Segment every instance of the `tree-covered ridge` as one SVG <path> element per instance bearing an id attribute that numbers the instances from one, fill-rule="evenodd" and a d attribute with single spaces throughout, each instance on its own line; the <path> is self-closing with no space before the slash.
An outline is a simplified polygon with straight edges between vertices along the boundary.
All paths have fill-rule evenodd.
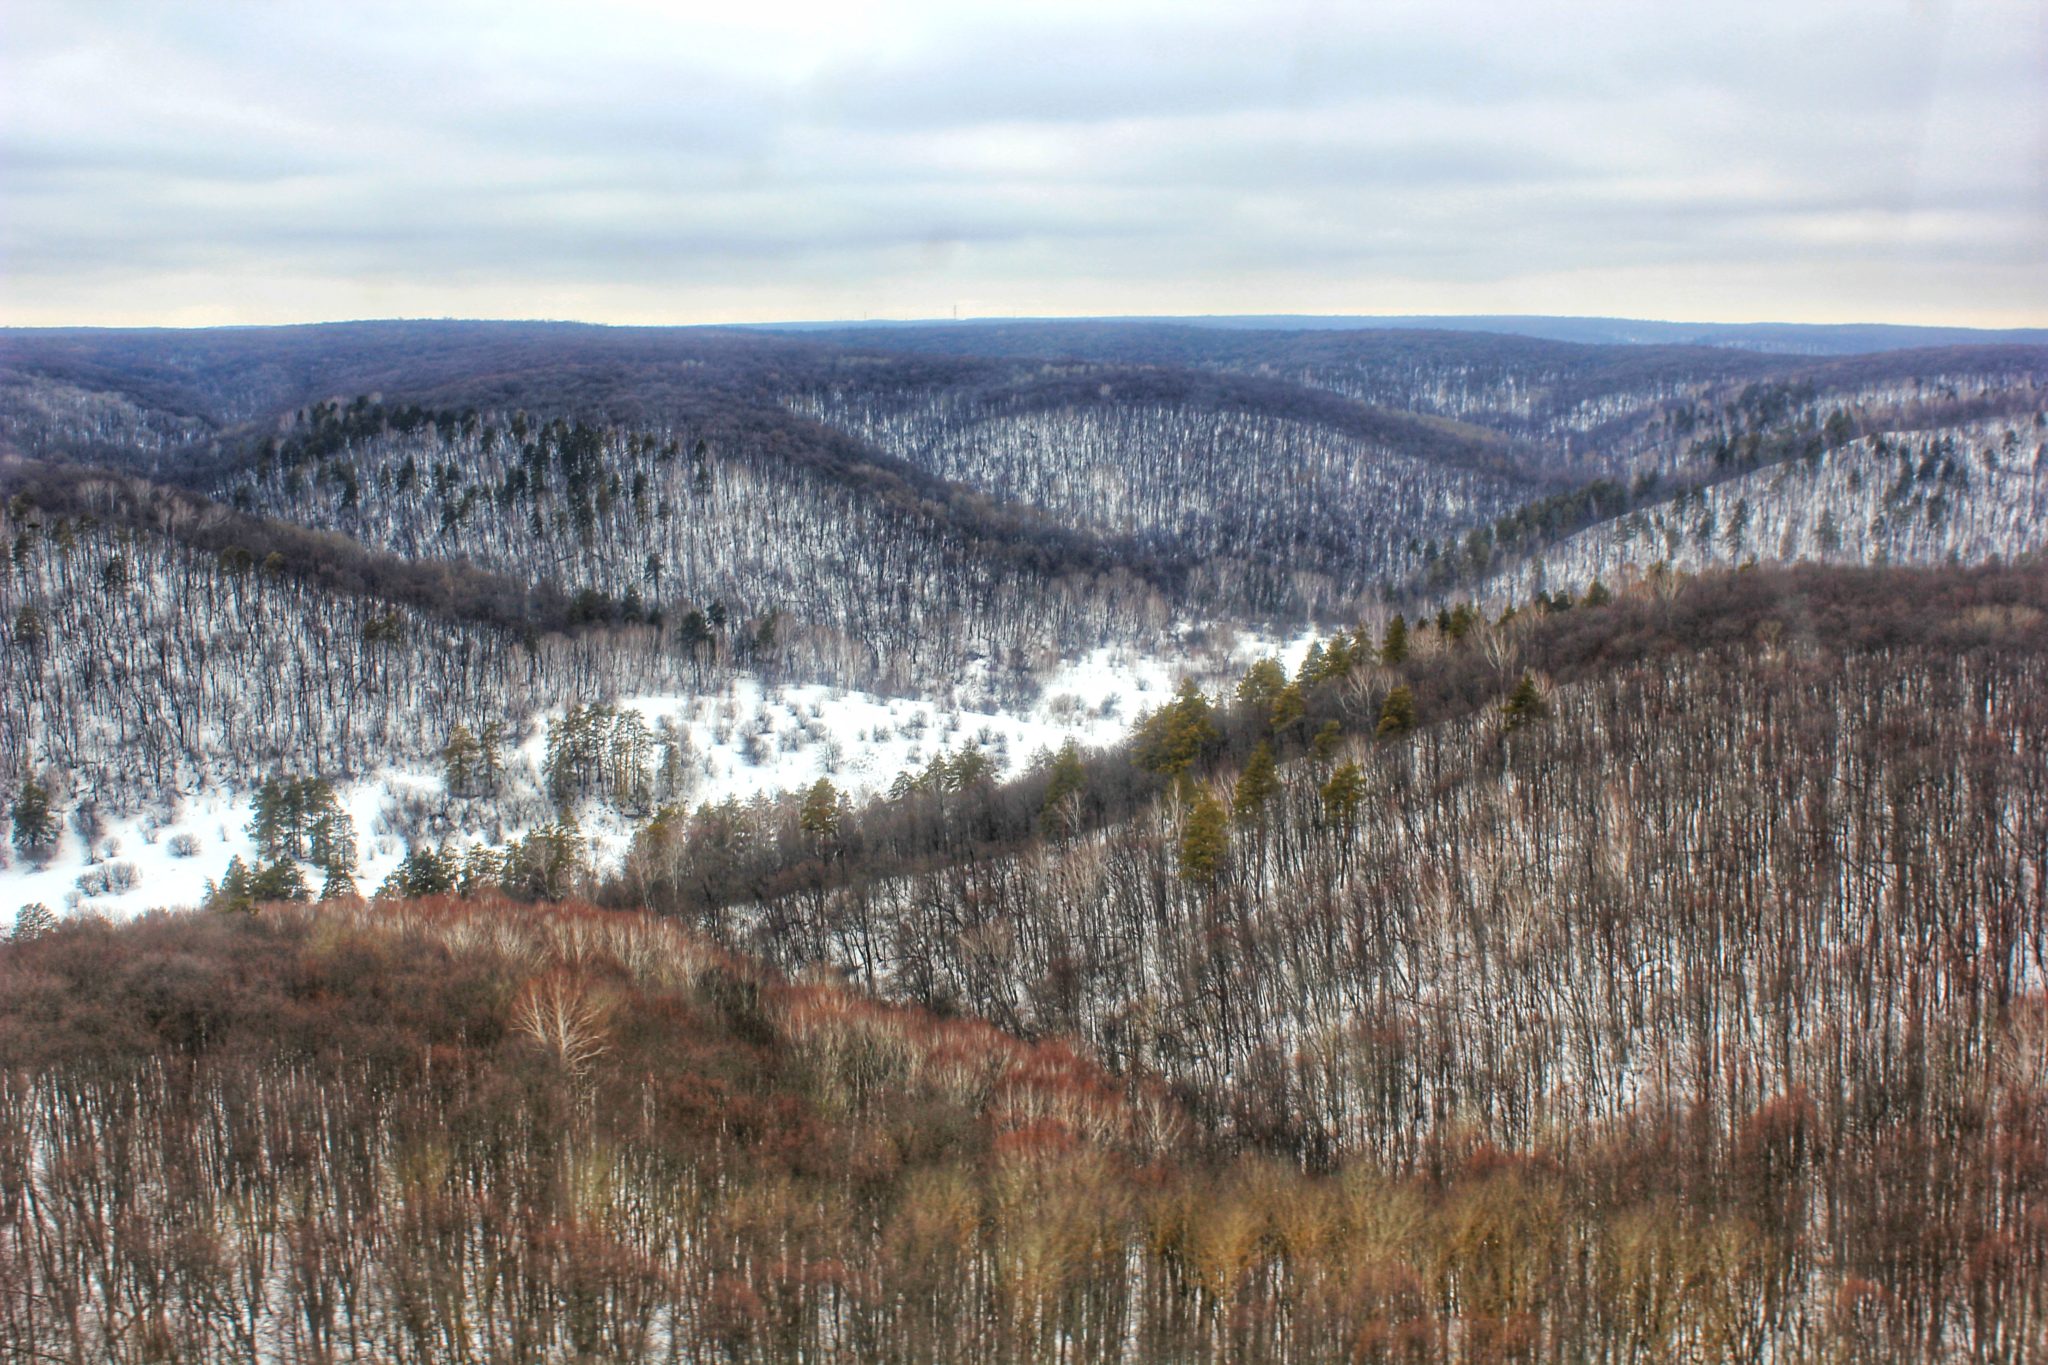
<path id="1" fill-rule="evenodd" d="M 84 801 L 115 806 L 225 772 L 262 771 L 286 754 L 304 755 L 325 771 L 347 771 L 419 748 L 437 706 L 461 715 L 485 707 L 521 714 L 529 704 L 512 694 L 513 642 L 383 606 L 375 600 L 328 595 L 266 570 L 246 558 L 204 555 L 157 536 L 128 534 L 88 520 L 50 519 L 18 501 L 0 514 L 11 556 L 0 593 L 8 633 L 3 758 L 10 774 L 52 765 Z"/>
<path id="2" fill-rule="evenodd" d="M 1000 564 L 1006 574 L 1134 573 L 1178 609 L 1199 600 L 1211 613 L 1348 615 L 1359 592 L 1444 592 L 1519 562 L 1615 510 L 1638 511 L 1688 491 L 1877 435 L 1950 435 L 2040 412 L 2048 362 L 2040 347 L 1970 347 L 1816 360 L 1710 348 L 1590 346 L 1473 332 L 1235 331 L 1149 324 L 1011 324 L 776 335 L 715 329 L 605 329 L 513 324 L 362 324 L 233 334 L 0 334 L 0 435 L 25 450 L 136 469 L 213 492 L 243 479 L 292 412 L 336 414 L 321 438 L 371 443 L 392 426 L 449 448 L 415 453 L 465 468 L 477 414 L 707 446 L 725 467 L 745 466 L 771 509 L 770 526 L 802 553 L 802 525 L 771 514 L 792 490 L 809 513 L 866 516 L 924 554 Z M 646 596 L 645 552 L 630 564 L 576 565 L 609 583 L 561 583 L 617 615 L 629 590 Z M 840 605 L 817 629 L 838 634 L 828 653 L 861 648 L 844 643 L 857 608 Z M 789 566 L 737 562 L 706 574 L 746 580 Z M 647 527 L 606 525 L 607 543 L 645 539 Z M 363 430 L 356 396 L 383 392 Z M 440 532 L 441 506 L 429 526 L 405 532 L 424 544 Z M 954 584 L 945 593 L 973 601 L 981 588 Z"/>
<path id="3" fill-rule="evenodd" d="M 1840 403 L 1845 395 L 1882 390 L 1938 401 L 2041 385 L 2048 377 L 2048 348 L 2025 345 L 1954 346 L 1827 358 L 1767 354 L 1728 347 L 1588 344 L 1468 331 L 1251 328 L 1204 328 L 1162 322 L 997 322 L 960 328 L 916 327 L 808 331 L 792 335 L 841 346 L 937 359 L 1030 361 L 1068 371 L 1075 383 L 1086 383 L 1088 368 L 1150 367 L 1169 384 L 1199 373 L 1250 377 L 1310 394 L 1339 394 L 1375 408 L 1449 418 L 1548 448 L 1544 458 L 1561 469 L 1594 470 L 1615 450 L 1649 440 L 1667 415 L 1742 404 L 1744 399 L 1790 390 Z"/>
<path id="4" fill-rule="evenodd" d="M 1533 504 L 1443 550 L 1416 582 L 1440 586 L 1457 583 L 1491 601 L 1524 599 L 1539 591 L 1578 592 L 1595 580 L 1618 583 L 1662 567 L 1692 571 L 1747 562 L 1929 565 L 2020 560 L 2036 555 L 2048 541 L 2048 433 L 2038 412 L 2009 419 L 1853 434 L 1847 420 L 1765 451 L 1775 458 L 1729 461 L 1710 479 L 1673 485 L 1596 483 L 1576 496 Z"/>
<path id="5" fill-rule="evenodd" d="M 1431 540 L 1403 592 L 1428 597 L 1479 586 L 1493 600 L 1555 586 L 1571 590 L 1663 563 L 1694 567 L 1740 562 L 1973 563 L 2024 556 L 2039 544 L 2039 474 L 2048 373 L 2034 353 L 2018 349 L 1962 356 L 1884 357 L 1827 367 L 1803 378 L 1745 385 L 1707 400 L 1668 406 L 1603 446 L 1608 474 L 1573 488 L 1547 494 L 1444 541 Z"/>
<path id="6" fill-rule="evenodd" d="M 971 328 L 891 342 L 437 323 L 242 334 L 0 334 L 0 784 L 14 869 L 39 880 L 0 955 L 0 1355 L 40 1358 L 1495 1360 L 2027 1360 L 2048 1350 L 2048 709 L 2040 351 L 1987 349 L 1825 361 L 1463 337 L 1189 339 L 1190 329 L 1020 329 L 976 352 Z M 1258 618 L 1317 612 L 1330 634 L 1228 680 L 1155 678 L 1125 743 L 1088 751 L 1056 729 L 1020 778 L 992 731 L 818 688 L 742 717 L 743 675 L 1022 695 L 1065 653 L 1104 640 L 1192 659 Z M 102 817 L 121 808 L 169 876 L 206 846 L 209 912 L 114 926 L 49 910 L 134 888 Z M 745 758 L 802 752 L 779 797 L 719 799 L 695 735 Z M 837 751 L 886 731 L 906 770 L 857 801 Z M 1893 561 L 1885 568 L 1774 567 L 1798 559 Z M 1123 717 L 1099 691 L 1064 714 Z M 79 835 L 84 867 L 44 867 Z"/>
<path id="7" fill-rule="evenodd" d="M 1434 1361 L 1730 1358 L 2019 1359 L 2042 1344 L 2042 1085 L 2027 1060 L 2044 1027 L 2040 997 L 2014 1000 L 1990 1035 L 1966 1118 L 1982 1131 L 1953 1141 L 1939 1100 L 1896 1096 L 1875 1107 L 1800 1091 L 1764 1096 L 1726 1136 L 1726 1166 L 1696 1167 L 1701 1119 L 1553 1129 L 1530 1150 L 1502 1150 L 1471 1129 L 1427 1138 L 1411 1163 L 1356 1157 L 1323 1172 L 1210 1140 L 1154 1082 L 1110 1075 L 1074 1049 L 873 1001 L 826 980 L 791 981 L 646 915 L 441 899 L 73 924 L 0 947 L 0 1173 L 15 1196 L 0 1241 L 12 1274 L 0 1296 L 0 1348 L 15 1356 L 489 1359 Z M 1826 1209 L 1825 1261 L 1800 1232 Z"/>
<path id="8" fill-rule="evenodd" d="M 974 660 L 988 660 L 998 686 L 1015 685 L 1042 658 L 1145 635 L 1163 625 L 1168 609 L 1146 564 L 1123 567 L 1113 549 L 1049 526 L 961 515 L 896 479 L 791 459 L 774 441 L 714 442 L 691 427 L 644 430 L 508 415 L 385 409 L 362 401 L 313 409 L 218 492 L 226 501 L 263 515 L 342 533 L 406 560 L 455 560 L 559 593 L 594 619 L 648 624 L 674 653 L 706 663 L 730 659 L 789 676 L 904 692 L 925 676 L 960 676 Z"/>
<path id="9" fill-rule="evenodd" d="M 980 490 L 999 503 L 1032 507 L 1059 523 L 1133 546 L 1145 558 L 1198 566 L 1198 596 L 1211 612 L 1262 615 L 1342 614 L 1362 597 L 1414 570 L 1425 540 L 1450 537 L 1521 502 L 1535 485 L 1515 470 L 1510 447 L 1360 409 L 1273 391 L 1147 375 L 1087 374 L 998 389 L 905 396 L 859 386 L 829 388 L 804 400 L 803 409 L 943 477 Z"/>
<path id="10" fill-rule="evenodd" d="M 1116 827 L 1176 792 L 1182 778 L 1237 769 L 1264 743 L 1283 760 L 1329 761 L 1347 737 L 1412 730 L 1418 718 L 1429 723 L 1486 720 L 1518 681 L 1511 668 L 1543 678 L 1547 688 L 1601 680 L 1619 669 L 1706 650 L 1740 650 L 1760 638 L 1790 633 L 1838 649 L 1861 650 L 1904 638 L 1936 651 L 1979 647 L 1982 603 L 2020 604 L 2023 624 L 2040 605 L 2039 568 L 1979 572 L 1800 568 L 1690 574 L 1660 570 L 1632 583 L 1623 597 L 1597 583 L 1585 594 L 1544 594 L 1491 615 L 1469 601 L 1414 618 L 1384 613 L 1311 646 L 1292 679 L 1273 659 L 1254 664 L 1234 687 L 1206 696 L 1187 679 L 1170 704 L 1138 718 L 1126 743 L 1092 753 L 1069 752 L 1012 781 L 943 792 L 920 784 L 853 813 L 842 832 L 844 856 L 830 869 L 836 879 L 887 881 L 939 861 L 971 861 L 1017 851 L 1044 829 L 1048 806 L 1060 806 L 1056 827 L 1067 833 Z M 635 881 L 633 897 L 693 915 L 741 900 L 774 899 L 805 854 L 750 836 L 737 860 L 727 844 L 717 853 L 718 875 L 701 877 L 691 861 L 686 823 L 667 822 L 659 849 L 668 887 Z"/>
<path id="11" fill-rule="evenodd" d="M 1020 1044 L 983 1025 L 879 1006 L 827 983 L 793 984 L 649 917 L 447 900 L 154 918 L 120 929 L 78 924 L 0 950 L 0 1102 L 15 1140 L 0 1147 L 11 1207 L 1 1231 L 0 1352 L 15 1358 L 262 1353 L 307 1360 L 361 1353 L 400 1359 L 876 1358 L 912 1338 L 949 1357 L 1001 1340 L 1007 1356 L 1081 1326 L 1100 1347 L 1133 1319 L 1129 1291 L 1084 1307 L 1070 1291 L 1093 1261 L 1066 1263 L 1073 1233 L 1132 1241 L 1138 1234 L 1115 1202 L 1097 1212 L 1070 1196 L 1068 1226 L 1041 1242 L 1045 1200 L 1075 1178 L 1109 1191 L 1170 1151 L 1183 1129 L 1168 1101 L 1115 1084 L 1064 1046 Z"/>
<path id="12" fill-rule="evenodd" d="M 419 586 L 433 611 L 358 591 L 336 591 L 306 564 L 284 556 L 301 545 L 289 534 L 261 559 L 238 543 L 253 524 L 230 515 L 221 524 L 228 548 L 213 551 L 187 526 L 171 536 L 134 517 L 117 480 L 73 487 L 63 515 L 19 495 L 0 506 L 0 536 L 8 557 L 0 582 L 0 786 L 12 801 L 35 781 L 84 840 L 92 863 L 105 820 L 147 809 L 170 822 L 183 801 L 223 788 L 253 793 L 270 778 L 362 779 L 395 765 L 451 772 L 427 815 L 438 836 L 541 825 L 585 795 L 580 778 L 563 783 L 511 752 L 539 727 L 540 715 L 622 695 L 682 691 L 731 672 L 711 654 L 664 650 L 658 630 L 643 621 L 547 630 L 545 619 L 523 625 L 517 593 L 495 601 L 510 613 L 500 625 L 455 575 L 405 576 L 420 565 L 397 565 L 394 581 Z M 677 738 L 655 731 L 634 744 L 632 799 L 667 801 L 679 795 Z M 176 518 L 195 505 L 176 499 L 145 508 Z M 348 573 L 347 557 L 317 567 Z"/>
<path id="13" fill-rule="evenodd" d="M 1142 726 L 1130 752 L 952 803 L 907 797 L 839 824 L 833 857 L 855 873 L 791 866 L 783 890 L 736 921 L 750 946 L 792 967 L 830 961 L 902 999 L 979 1014 L 1027 1035 L 1082 1037 L 1116 1071 L 1175 1079 L 1211 1132 L 1291 1159 L 1434 1177 L 1458 1143 L 1487 1143 L 1572 1167 L 1623 1147 L 1645 1152 L 1677 1207 L 1742 1221 L 1776 1248 L 1749 1299 L 1775 1349 L 1805 1355 L 1848 1293 L 1861 1321 L 1935 1359 L 1984 1349 L 1981 1285 L 2029 1305 L 2004 1321 L 2027 1340 L 2042 1330 L 2048 1247 L 2038 1237 L 2048 1172 L 2009 1123 L 2048 1095 L 2037 1033 L 2048 975 L 2048 862 L 2048 588 L 2029 572 L 1737 574 L 1493 624 L 1472 613 L 1392 639 L 1341 637 L 1300 680 L 1249 675 L 1234 706 L 1186 694 Z M 660 902 L 699 882 L 689 838 L 644 848 L 636 892 Z M 1077 810 L 1008 845 L 987 835 L 1064 805 Z"/>
<path id="14" fill-rule="evenodd" d="M 1158 322 L 995 322 L 967 328 L 916 327 L 805 332 L 802 338 L 873 349 L 955 357 L 1004 357 L 1074 363 L 1172 366 L 1301 382 L 1376 405 L 1432 413 L 1530 434 L 1607 395 L 1629 392 L 1670 396 L 1691 385 L 1753 380 L 1798 371 L 1816 362 L 1734 349 L 1659 345 L 1591 345 L 1518 336 L 1421 328 L 1381 330 L 1202 328 Z"/>

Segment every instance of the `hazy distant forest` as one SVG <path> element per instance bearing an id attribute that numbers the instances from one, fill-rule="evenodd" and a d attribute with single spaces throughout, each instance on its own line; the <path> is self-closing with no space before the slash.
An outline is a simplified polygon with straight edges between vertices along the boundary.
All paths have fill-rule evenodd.
<path id="1" fill-rule="evenodd" d="M 2048 1358 L 2048 349 L 1983 346 L 1831 357 L 1436 333 L 1061 324 L 783 333 L 366 323 L 210 334 L 0 332 L 0 788 L 16 868 L 84 847 L 77 908 L 24 906 L 0 958 L 0 1352 L 21 1361 L 2034 1361 Z M 1028 707 L 1060 662 L 1108 645 L 1169 660 L 1199 633 L 1312 631 L 1316 645 L 1147 708 L 1115 747 L 1049 751 L 1008 777 L 966 742 L 859 802 L 828 777 L 772 800 L 693 802 L 685 741 L 617 703 L 765 678 Z M 223 868 L 203 910 L 111 922 L 90 910 L 125 864 L 102 830 L 220 789 L 252 794 L 256 857 Z M 368 885 L 337 787 L 403 763 L 431 772 L 399 870 Z"/>

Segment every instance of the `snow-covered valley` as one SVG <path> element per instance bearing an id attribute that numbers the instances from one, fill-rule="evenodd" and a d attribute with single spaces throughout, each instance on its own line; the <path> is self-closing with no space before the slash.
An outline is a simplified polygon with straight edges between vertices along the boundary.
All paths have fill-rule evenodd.
<path id="1" fill-rule="evenodd" d="M 850 801 L 881 795 L 939 761 L 973 749 L 997 780 L 1024 772 L 1070 741 L 1085 749 L 1117 743 L 1135 719 L 1163 703 L 1184 675 L 1214 693 L 1260 657 L 1276 657 L 1291 671 L 1315 640 L 1313 631 L 1285 640 L 1254 633 L 1187 629 L 1184 653 L 1168 656 L 1102 647 L 1049 673 L 1034 703 L 1011 710 L 978 709 L 955 700 L 984 690 L 964 678 L 943 697 L 890 697 L 818 684 L 770 686 L 743 676 L 717 692 L 621 696 L 608 705 L 638 718 L 650 738 L 648 760 L 665 765 L 664 803 L 690 807 L 770 801 L 804 791 L 823 778 Z M 252 865 L 261 858 L 252 831 L 254 788 L 207 782 L 168 794 L 145 809 L 107 819 L 90 841 L 71 825 L 41 862 L 0 850 L 0 915 L 38 904 L 57 914 L 135 915 L 151 909 L 197 905 L 236 857 Z M 547 793 L 549 735 L 565 711 L 541 712 L 509 748 L 501 793 L 487 803 L 453 795 L 441 764 L 400 763 L 334 785 L 336 798 L 354 826 L 359 888 L 374 891 L 416 845 L 452 849 L 500 845 L 566 816 L 572 820 L 594 870 L 615 868 L 649 813 L 593 799 L 560 806 Z"/>

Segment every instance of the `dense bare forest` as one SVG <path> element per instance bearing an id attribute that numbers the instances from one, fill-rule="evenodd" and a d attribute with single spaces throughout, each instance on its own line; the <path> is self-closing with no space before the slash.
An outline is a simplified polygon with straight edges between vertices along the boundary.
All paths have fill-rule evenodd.
<path id="1" fill-rule="evenodd" d="M 36 772 L 54 780 L 61 803 L 83 819 L 166 800 L 204 783 L 235 783 L 285 770 L 345 775 L 436 754 L 454 724 L 521 731 L 535 712 L 559 697 L 618 688 L 617 669 L 635 656 L 605 635 L 553 636 L 529 649 L 505 630 L 460 623 L 364 597 L 320 591 L 243 552 L 202 553 L 159 535 L 122 530 L 84 516 L 43 520 L 34 505 L 18 503 L 0 515 L 13 560 L 0 593 L 10 662 L 0 694 L 0 759 L 13 773 Z"/>
<path id="2" fill-rule="evenodd" d="M 1237 332 L 1131 324 L 769 333 L 370 323 L 263 334 L 8 333 L 0 341 L 0 786 L 16 878 L 82 848 L 71 914 L 24 903 L 0 960 L 0 1349 L 26 1359 L 756 1360 L 2027 1361 L 2048 1354 L 2048 585 L 2041 562 L 2044 351 L 2001 347 L 1825 358 L 1437 333 Z M 107 821 L 140 810 L 144 841 L 226 793 L 240 823 L 175 856 L 209 860 L 204 909 L 110 922 L 92 907 L 139 876 Z M 753 801 L 701 797 L 709 745 L 816 753 Z M 1031 712 L 1039 755 L 958 720 L 964 696 Z M 849 743 L 908 762 L 850 796 Z M 1237 641 L 1277 649 L 1305 624 L 1316 641 L 1213 677 Z M 1129 728 L 1107 748 L 1061 741 L 1085 722 Z M 341 784 L 387 784 L 351 813 Z"/>
<path id="3" fill-rule="evenodd" d="M 1037 508 L 1056 520 L 1131 544 L 1148 558 L 1193 561 L 1203 568 L 1193 595 L 1218 615 L 1340 617 L 1386 582 L 1402 579 L 1420 568 L 1423 545 L 1509 511 L 1542 486 L 1515 470 L 1508 445 L 1420 424 L 1398 424 L 1308 402 L 1276 404 L 1268 391 L 1162 383 L 1154 377 L 1089 376 L 1081 380 L 1033 384 L 996 392 L 885 398 L 866 390 L 835 390 L 817 397 L 812 413 L 941 476 L 981 489 L 998 502 Z"/>
<path id="4" fill-rule="evenodd" d="M 733 656 L 811 679 L 904 692 L 924 677 L 959 675 L 973 662 L 988 661 L 999 682 L 1014 686 L 1041 662 L 1119 639 L 1150 639 L 1170 614 L 1151 573 L 1121 567 L 1120 556 L 1049 526 L 979 527 L 930 506 L 912 490 L 844 476 L 787 458 L 762 441 L 713 441 L 690 426 L 649 431 L 471 414 L 391 414 L 359 400 L 350 407 L 320 406 L 259 454 L 251 471 L 220 493 L 232 505 L 277 519 L 337 531 L 407 561 L 454 559 L 566 595 L 585 620 L 665 625 L 671 652 L 708 666 Z"/>
<path id="5" fill-rule="evenodd" d="M 2048 583 L 2030 571 L 1737 574 L 1492 624 L 1470 613 L 1326 642 L 1298 677 L 1256 668 L 1227 702 L 1187 693 L 1139 726 L 1131 747 L 998 788 L 965 776 L 853 813 L 814 806 L 656 820 L 611 894 L 684 915 L 531 909 L 501 900 L 275 910 L 27 932 L 0 957 L 14 1126 L 12 1340 L 63 1353 L 370 1350 L 410 1358 L 560 1357 L 1453 1359 L 2026 1358 L 2048 1328 L 2045 878 Z M 92 1229 L 209 1227 L 171 1242 Z M 764 952 L 800 986 L 729 953 Z"/>
<path id="6" fill-rule="evenodd" d="M 1799 455 L 1631 508 L 1532 552 L 1500 554 L 1487 562 L 1508 564 L 1474 586 L 1480 596 L 1497 601 L 1528 599 L 1540 591 L 1578 593 L 1595 581 L 1619 583 L 1659 565 L 1687 570 L 1749 562 L 1881 564 L 1979 563 L 2037 554 L 2048 535 L 2048 433 L 2039 415 L 1914 431 L 1882 430 L 1831 447 L 1816 439 Z"/>

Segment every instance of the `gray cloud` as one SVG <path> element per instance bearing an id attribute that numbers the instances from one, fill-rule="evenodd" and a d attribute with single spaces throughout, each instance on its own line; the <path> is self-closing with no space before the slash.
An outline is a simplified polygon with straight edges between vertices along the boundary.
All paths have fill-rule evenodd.
<path id="1" fill-rule="evenodd" d="M 316 7 L 244 3 L 94 6 L 14 0 L 0 47 L 0 319 L 16 323 L 260 321 L 387 314 L 576 315 L 636 322 L 972 312 L 1497 311 L 2039 323 L 2048 312 L 2044 25 L 2027 0 L 1954 0 L 1950 5 L 1734 2 L 1692 15 L 1658 6 L 1098 4 L 687 7 L 622 0 L 575 9 L 469 2 Z"/>

